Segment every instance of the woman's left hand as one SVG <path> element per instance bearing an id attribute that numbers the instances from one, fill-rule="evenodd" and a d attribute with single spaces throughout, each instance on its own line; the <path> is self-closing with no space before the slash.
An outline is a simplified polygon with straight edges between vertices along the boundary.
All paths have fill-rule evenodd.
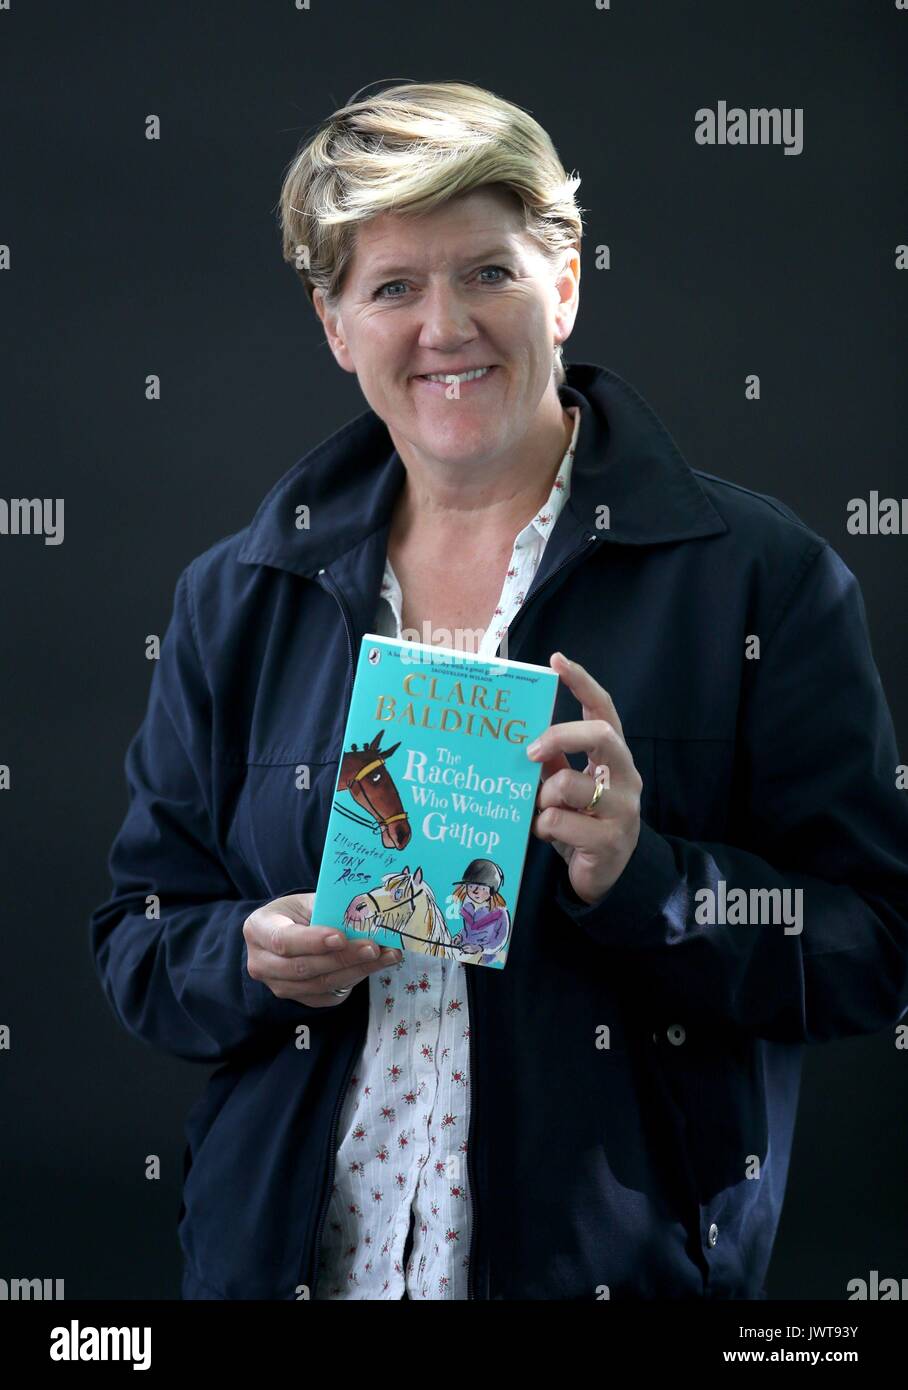
<path id="1" fill-rule="evenodd" d="M 552 843 L 568 864 L 571 888 L 588 905 L 597 901 L 615 884 L 636 847 L 640 831 L 640 799 L 643 783 L 624 738 L 619 717 L 609 694 L 583 667 L 558 653 L 553 654 L 549 663 L 582 705 L 583 720 L 550 725 L 526 751 L 536 761 L 542 761 L 542 777 L 533 820 L 533 831 L 539 839 Z M 585 751 L 588 758 L 587 770 L 579 773 L 570 766 L 565 753 Z M 607 780 L 594 810 L 583 813 L 595 793 L 597 768 Z"/>

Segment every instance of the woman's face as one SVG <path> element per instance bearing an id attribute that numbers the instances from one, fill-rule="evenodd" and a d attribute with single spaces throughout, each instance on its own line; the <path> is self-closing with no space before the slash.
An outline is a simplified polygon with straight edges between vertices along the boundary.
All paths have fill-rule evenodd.
<path id="1" fill-rule="evenodd" d="M 329 312 L 318 290 L 313 298 L 335 357 L 344 370 L 355 372 L 368 404 L 385 422 L 398 451 L 407 457 L 407 445 L 423 457 L 454 463 L 482 463 L 519 447 L 529 433 L 543 424 L 561 423 L 562 415 L 553 376 L 553 350 L 570 335 L 577 309 L 580 262 L 576 250 L 566 253 L 563 266 L 554 265 L 522 229 L 522 214 L 515 198 L 502 188 L 486 187 L 462 196 L 418 218 L 385 213 L 360 227 L 335 314 Z M 457 384 L 425 381 L 426 374 L 450 374 L 478 368 L 491 368 L 482 378 Z"/>
<path id="2" fill-rule="evenodd" d="M 466 889 L 471 900 L 478 905 L 488 902 L 491 895 L 491 889 L 488 885 L 472 884 Z"/>

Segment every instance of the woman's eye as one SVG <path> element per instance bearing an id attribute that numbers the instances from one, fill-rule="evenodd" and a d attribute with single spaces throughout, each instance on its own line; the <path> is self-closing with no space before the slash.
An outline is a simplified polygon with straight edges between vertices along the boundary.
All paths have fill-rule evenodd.
<path id="1" fill-rule="evenodd" d="M 405 297 L 407 281 L 394 281 L 383 284 L 374 291 L 373 299 L 391 299 Z M 490 273 L 496 278 L 481 280 L 482 284 L 500 285 L 511 277 L 511 273 L 507 268 L 495 265 L 483 267 L 477 273 L 481 277 Z M 398 289 L 402 293 L 395 293 Z"/>
<path id="2" fill-rule="evenodd" d="M 403 286 L 406 282 L 399 281 L 395 282 L 388 282 L 377 289 L 372 298 L 394 298 L 403 296 L 392 294 L 385 294 L 384 291 L 394 288 L 398 286 Z"/>
<path id="3" fill-rule="evenodd" d="M 488 266 L 481 269 L 479 274 L 482 275 L 489 271 L 497 273 L 502 279 L 497 279 L 493 281 L 486 281 L 483 283 L 491 283 L 495 284 L 502 283 L 503 279 L 509 277 L 509 272 L 504 268 L 500 266 Z"/>

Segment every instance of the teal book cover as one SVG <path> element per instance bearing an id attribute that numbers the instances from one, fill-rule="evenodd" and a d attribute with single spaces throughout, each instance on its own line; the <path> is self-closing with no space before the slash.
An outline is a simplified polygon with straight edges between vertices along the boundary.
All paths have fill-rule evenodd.
<path id="1" fill-rule="evenodd" d="M 551 668 L 366 633 L 362 639 L 311 921 L 319 927 L 339 927 L 349 938 L 374 940 L 377 944 L 499 969 L 504 967 L 516 923 L 514 918 L 542 765 L 527 758 L 525 748 L 551 724 L 559 678 Z"/>

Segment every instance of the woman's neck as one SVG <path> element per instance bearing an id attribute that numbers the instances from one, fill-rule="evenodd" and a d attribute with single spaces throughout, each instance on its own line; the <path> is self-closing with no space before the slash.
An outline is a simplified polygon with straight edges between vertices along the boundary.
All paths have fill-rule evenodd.
<path id="1" fill-rule="evenodd" d="M 546 502 L 574 431 L 574 418 L 562 408 L 557 427 L 542 440 L 536 440 L 536 462 L 523 456 L 504 468 L 491 482 L 487 472 L 473 481 L 460 477 L 453 481 L 444 470 L 427 466 L 414 457 L 408 461 L 398 447 L 408 473 L 393 512 L 389 542 L 392 551 L 408 547 L 433 549 L 458 538 L 478 547 L 510 543 Z"/>

